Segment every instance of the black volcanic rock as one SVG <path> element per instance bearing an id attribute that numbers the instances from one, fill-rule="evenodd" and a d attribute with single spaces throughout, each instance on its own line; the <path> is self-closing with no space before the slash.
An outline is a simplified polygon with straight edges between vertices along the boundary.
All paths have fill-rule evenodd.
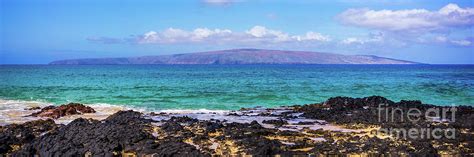
<path id="1" fill-rule="evenodd" d="M 49 64 L 70 64 L 77 65 L 100 64 L 179 64 L 416 64 L 415 62 L 393 59 L 381 57 L 364 55 L 345 55 L 328 53 L 301 51 L 267 50 L 258 49 L 234 49 L 230 50 L 214 51 L 205 52 L 178 54 L 172 55 L 150 56 L 123 58 L 101 58 L 79 59 L 61 60 L 52 62 Z"/>
<path id="2" fill-rule="evenodd" d="M 287 124 L 288 124 L 288 122 L 282 119 L 276 119 L 274 120 L 263 120 L 262 123 L 275 125 L 275 126 L 279 127 L 284 125 Z"/>
<path id="3" fill-rule="evenodd" d="M 166 157 L 170 157 L 175 156 L 180 157 L 178 156 L 187 157 L 201 157 L 208 156 L 210 155 L 203 154 L 193 146 L 182 142 L 169 141 L 163 142 L 162 143 L 162 144 L 157 147 L 155 151 L 159 153 L 156 153 L 152 156 Z"/>
<path id="4" fill-rule="evenodd" d="M 387 107 L 396 107 L 405 111 L 415 108 L 424 112 L 431 108 L 440 108 L 444 107 L 425 104 L 415 100 L 405 100 L 394 102 L 378 95 L 364 98 L 338 97 L 330 98 L 326 102 L 301 106 L 297 105 L 282 109 L 288 114 L 272 115 L 261 115 L 276 118 L 276 120 L 267 120 L 262 123 L 281 125 L 285 129 L 269 127 L 256 121 L 246 123 L 226 122 L 214 119 L 206 120 L 200 120 L 188 117 L 174 116 L 170 114 L 161 116 L 172 116 L 168 119 L 163 119 L 158 122 L 139 112 L 129 111 L 120 111 L 101 121 L 79 118 L 66 125 L 56 124 L 52 119 L 33 121 L 22 124 L 12 124 L 5 126 L 0 126 L 0 156 L 171 156 L 217 156 L 244 155 L 267 156 L 274 155 L 287 156 L 319 154 L 328 155 L 365 154 L 376 156 L 386 155 L 400 156 L 401 154 L 412 156 L 438 156 L 443 153 L 461 156 L 468 156 L 474 154 L 474 137 L 473 131 L 474 107 L 468 106 L 457 106 L 457 112 L 447 112 L 448 116 L 452 114 L 456 116 L 456 122 L 447 122 L 431 121 L 427 118 L 422 118 L 416 122 L 399 121 L 398 118 L 393 121 L 378 121 L 378 104 L 387 104 Z M 401 129 L 419 129 L 428 128 L 429 130 L 454 128 L 456 138 L 396 138 L 401 132 L 389 133 L 394 138 L 385 138 L 377 136 L 372 136 L 373 131 L 392 128 Z M 323 120 L 332 124 L 338 124 L 348 129 L 363 129 L 358 132 L 319 129 L 315 130 L 303 125 L 313 124 L 304 122 L 288 125 L 286 120 L 303 117 L 312 119 Z M 291 113 L 304 113 L 294 117 L 285 120 Z M 289 129 L 296 126 L 304 128 L 300 130 Z M 399 114 L 394 116 L 401 118 Z"/>
<path id="5" fill-rule="evenodd" d="M 339 108 L 343 110 L 349 110 L 358 109 L 366 107 L 377 107 L 380 105 L 390 105 L 394 104 L 394 102 L 383 97 L 379 96 L 373 96 L 369 97 L 361 98 L 339 97 L 333 97 L 324 102 L 324 105 L 327 105 L 334 108 Z"/>
<path id="6" fill-rule="evenodd" d="M 42 156 L 83 156 L 86 154 L 90 154 L 94 156 L 113 156 L 122 153 L 132 153 L 140 156 L 143 155 L 159 153 L 162 156 L 173 155 L 177 156 L 198 155 L 201 153 L 191 145 L 177 141 L 176 142 L 160 143 L 156 142 L 157 139 L 150 133 L 145 130 L 151 130 L 150 125 L 151 120 L 144 119 L 141 113 L 132 111 L 121 111 L 110 116 L 102 122 L 95 120 L 79 118 L 53 132 L 48 133 L 34 140 L 30 143 L 24 146 L 16 155 L 23 156 L 32 156 L 36 154 Z"/>
<path id="7" fill-rule="evenodd" d="M 0 127 L 0 155 L 8 152 L 13 150 L 12 146 L 19 146 L 25 143 L 28 143 L 32 141 L 37 137 L 38 137 L 43 133 L 56 129 L 57 127 L 53 120 L 50 119 L 46 120 L 38 120 L 27 122 L 23 124 L 14 124 L 8 125 L 4 127 Z"/>

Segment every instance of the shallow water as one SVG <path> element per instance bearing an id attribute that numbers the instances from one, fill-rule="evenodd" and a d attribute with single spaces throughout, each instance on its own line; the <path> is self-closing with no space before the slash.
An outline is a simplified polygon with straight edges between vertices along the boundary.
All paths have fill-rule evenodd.
<path id="1" fill-rule="evenodd" d="M 273 107 L 285 105 L 314 103 L 321 102 L 333 96 L 341 96 L 362 97 L 374 95 L 380 95 L 396 101 L 403 99 L 417 99 L 427 103 L 439 105 L 474 105 L 474 65 L 79 65 L 0 65 L 0 99 L 7 100 L 39 101 L 45 103 L 60 104 L 68 102 L 77 102 L 89 104 L 111 104 L 151 110 L 183 110 L 187 109 L 234 110 L 244 107 L 252 107 L 256 106 Z"/>

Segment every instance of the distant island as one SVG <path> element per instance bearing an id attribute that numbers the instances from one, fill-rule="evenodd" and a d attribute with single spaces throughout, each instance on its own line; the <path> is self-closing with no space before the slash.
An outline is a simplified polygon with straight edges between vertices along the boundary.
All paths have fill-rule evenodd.
<path id="1" fill-rule="evenodd" d="M 370 55 L 347 55 L 328 53 L 301 51 L 271 50 L 259 49 L 232 49 L 230 50 L 211 51 L 205 52 L 188 53 L 169 55 L 148 56 L 121 58 L 98 58 L 76 59 L 60 60 L 49 63 L 55 65 L 84 65 L 107 64 L 119 65 L 120 64 L 126 65 L 127 64 L 419 64 L 415 62 L 381 57 Z"/>

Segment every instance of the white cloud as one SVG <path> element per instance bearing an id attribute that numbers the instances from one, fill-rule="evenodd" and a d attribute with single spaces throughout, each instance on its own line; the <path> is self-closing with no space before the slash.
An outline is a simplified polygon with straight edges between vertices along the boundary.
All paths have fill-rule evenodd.
<path id="1" fill-rule="evenodd" d="M 150 31 L 144 34 L 139 42 L 141 42 L 145 43 L 149 41 L 157 41 L 158 39 L 157 33 L 158 35 L 158 33 L 154 31 Z"/>
<path id="2" fill-rule="evenodd" d="M 235 0 L 202 0 L 202 2 L 206 3 L 204 4 L 215 5 L 228 5 L 233 3 L 237 1 Z"/>
<path id="3" fill-rule="evenodd" d="M 228 29 L 219 29 L 197 28 L 192 31 L 188 31 L 174 28 L 169 28 L 160 32 L 150 31 L 142 35 L 138 35 L 133 39 L 128 41 L 140 44 L 162 44 L 185 43 L 208 43 L 212 44 L 216 43 L 225 44 L 248 44 L 271 43 L 281 43 L 288 42 L 286 43 L 305 42 L 325 42 L 330 41 L 329 37 L 316 32 L 310 31 L 302 35 L 291 35 L 282 31 L 270 29 L 263 26 L 255 26 L 243 32 L 235 32 Z"/>
<path id="4" fill-rule="evenodd" d="M 211 36 L 215 35 L 224 36 L 232 33 L 232 31 L 227 29 L 222 30 L 220 29 L 216 29 L 212 30 L 205 28 L 198 28 L 194 30 L 193 33 L 194 34 L 193 37 L 194 40 L 199 40 L 210 37 Z"/>
<path id="5" fill-rule="evenodd" d="M 459 39 L 453 39 L 449 38 L 446 36 L 437 36 L 435 37 L 434 37 L 432 42 L 437 43 L 446 44 L 456 46 L 466 47 L 470 46 L 474 46 L 474 42 L 473 38 Z M 429 41 L 425 41 L 429 43 L 431 42 Z"/>
<path id="6" fill-rule="evenodd" d="M 472 46 L 472 42 L 468 40 L 451 40 L 451 43 L 459 46 Z"/>
<path id="7" fill-rule="evenodd" d="M 189 36 L 189 33 L 183 30 L 179 29 L 172 28 L 168 28 L 168 29 L 161 33 L 161 35 L 163 38 L 170 39 L 175 39 L 184 38 Z M 155 35 L 158 33 L 152 33 Z"/>
<path id="8" fill-rule="evenodd" d="M 462 8 L 455 4 L 449 4 L 436 11 L 431 11 L 424 9 L 398 10 L 380 10 L 358 9 L 349 9 L 338 15 L 337 18 L 344 24 L 381 30 L 386 31 L 420 32 L 443 31 L 451 28 L 468 27 L 472 27 L 474 24 L 474 8 Z"/>
<path id="9" fill-rule="evenodd" d="M 391 33 L 385 32 L 372 32 L 367 35 L 361 36 L 354 36 L 346 38 L 337 42 L 336 48 L 342 49 L 344 51 L 364 53 L 364 54 L 369 53 L 377 54 L 394 52 L 395 51 L 408 46 L 415 42 L 409 42 L 399 38 L 395 35 Z"/>
<path id="10" fill-rule="evenodd" d="M 435 41 L 440 42 L 444 42 L 448 41 L 447 37 L 443 36 L 437 36 L 436 38 L 435 36 Z"/>
<path id="11" fill-rule="evenodd" d="M 246 31 L 247 34 L 258 39 L 266 39 L 271 40 L 277 42 L 290 41 L 291 39 L 288 34 L 280 31 L 269 29 L 265 28 L 267 27 L 259 26 L 255 26 L 249 30 Z"/>
<path id="12" fill-rule="evenodd" d="M 466 47 L 474 46 L 474 37 L 465 37 L 455 36 L 451 36 L 444 34 L 437 34 L 429 33 L 431 34 L 426 34 L 419 37 L 412 41 L 418 44 L 430 44 L 447 46 Z"/>
<path id="13" fill-rule="evenodd" d="M 366 44 L 376 44 L 386 42 L 384 41 L 388 40 L 385 34 L 381 32 L 376 32 L 378 33 L 370 33 L 368 37 L 364 38 L 352 37 L 347 38 L 342 40 L 340 43 L 347 45 L 352 45 L 357 44 L 361 45 Z M 389 39 L 393 41 L 394 39 Z M 393 43 L 395 42 L 391 42 Z"/>
<path id="14" fill-rule="evenodd" d="M 292 38 L 297 40 L 298 41 L 306 41 L 310 40 L 323 41 L 328 41 L 332 40 L 328 37 L 330 36 L 323 35 L 320 33 L 310 31 L 308 32 L 303 36 L 292 36 Z"/>
<path id="15" fill-rule="evenodd" d="M 133 40 L 134 42 L 142 44 L 151 44 L 155 43 L 166 44 L 176 43 L 189 42 L 197 42 L 202 41 L 206 39 L 218 36 L 228 36 L 226 35 L 233 33 L 229 30 L 225 29 L 226 30 L 217 29 L 211 30 L 207 28 L 198 28 L 190 32 L 180 29 L 173 28 L 169 28 L 161 32 L 150 31 L 144 34 L 139 36 Z"/>
<path id="16" fill-rule="evenodd" d="M 363 44 L 366 42 L 358 38 L 352 37 L 348 37 L 350 38 L 347 38 L 341 41 L 341 43 L 346 44 Z"/>

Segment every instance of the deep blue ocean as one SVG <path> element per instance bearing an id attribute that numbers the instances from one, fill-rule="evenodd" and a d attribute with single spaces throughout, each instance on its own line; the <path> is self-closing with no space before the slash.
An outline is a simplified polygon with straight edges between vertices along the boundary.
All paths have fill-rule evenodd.
<path id="1" fill-rule="evenodd" d="M 7 100 L 29 100 L 60 104 L 70 102 L 77 102 L 89 104 L 101 103 L 143 108 L 156 110 L 165 109 L 212 109 L 229 110 L 257 106 L 272 107 L 286 105 L 316 103 L 324 101 L 330 97 L 339 96 L 362 97 L 374 95 L 380 95 L 396 101 L 403 99 L 410 100 L 420 100 L 426 103 L 438 105 L 474 105 L 474 65 L 0 65 L 0 99 Z"/>

